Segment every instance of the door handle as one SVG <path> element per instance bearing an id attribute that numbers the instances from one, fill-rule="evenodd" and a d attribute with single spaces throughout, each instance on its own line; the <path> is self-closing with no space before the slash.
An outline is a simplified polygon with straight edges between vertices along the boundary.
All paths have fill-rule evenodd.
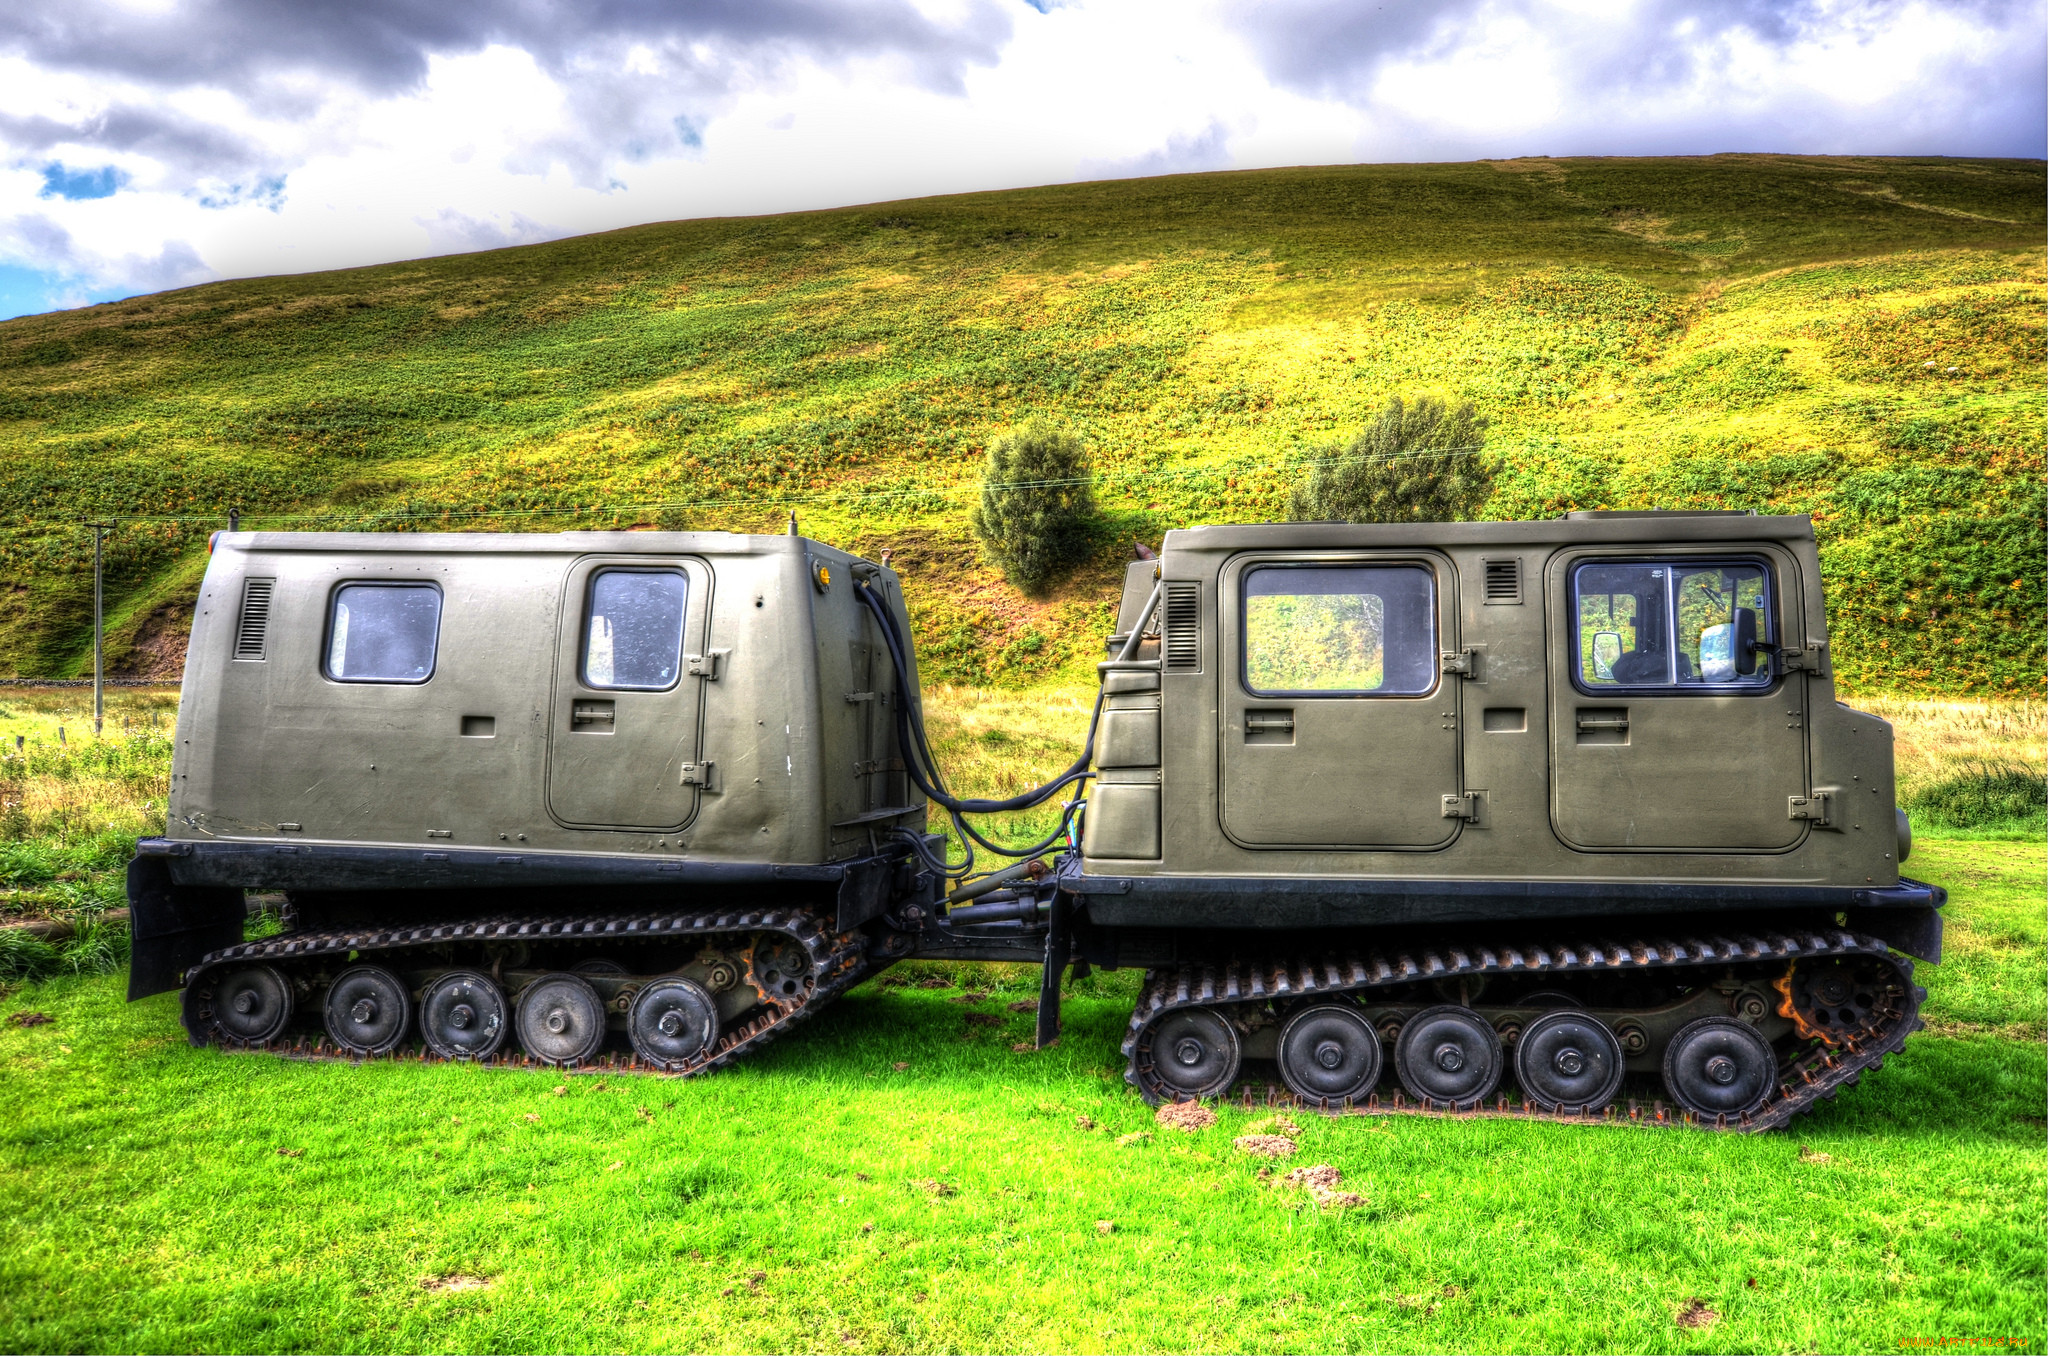
<path id="1" fill-rule="evenodd" d="M 1577 715 L 1577 729 L 1582 732 L 1626 732 L 1630 728 L 1629 719 L 1626 712 L 1582 712 Z"/>
<path id="2" fill-rule="evenodd" d="M 572 703 L 571 718 L 571 730 L 611 733 L 615 726 L 615 701 L 604 700 L 600 701 L 577 701 Z"/>
<path id="3" fill-rule="evenodd" d="M 1244 721 L 1244 740 L 1248 744 L 1292 745 L 1295 737 L 1294 713 L 1290 710 L 1269 710 L 1246 711 Z"/>

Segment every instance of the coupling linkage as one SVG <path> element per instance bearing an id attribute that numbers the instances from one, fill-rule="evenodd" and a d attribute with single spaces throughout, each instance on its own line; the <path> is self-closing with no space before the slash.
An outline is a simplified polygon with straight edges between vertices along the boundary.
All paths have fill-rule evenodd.
<path id="1" fill-rule="evenodd" d="M 1009 922 L 1034 924 L 1050 911 L 1058 873 L 1036 857 L 956 887 L 944 900 L 945 910 L 938 920 L 942 927 Z"/>

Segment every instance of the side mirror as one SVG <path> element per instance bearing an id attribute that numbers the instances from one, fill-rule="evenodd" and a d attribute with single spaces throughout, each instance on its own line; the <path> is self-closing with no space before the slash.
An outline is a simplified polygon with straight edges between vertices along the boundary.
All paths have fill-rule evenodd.
<path id="1" fill-rule="evenodd" d="M 1614 681 L 1612 666 L 1623 654 L 1622 636 L 1616 631 L 1602 631 L 1593 635 L 1592 654 L 1595 676 L 1600 681 Z"/>
<path id="2" fill-rule="evenodd" d="M 1753 676 L 1758 670 L 1758 637 L 1757 614 L 1755 609 L 1741 608 L 1735 610 L 1733 623 L 1734 631 L 1733 655 L 1736 674 L 1743 677 Z"/>

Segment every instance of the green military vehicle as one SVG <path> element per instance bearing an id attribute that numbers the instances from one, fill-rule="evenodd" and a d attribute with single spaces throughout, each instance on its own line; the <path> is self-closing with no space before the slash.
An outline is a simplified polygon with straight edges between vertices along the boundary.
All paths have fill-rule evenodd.
<path id="1" fill-rule="evenodd" d="M 1057 1033 L 1060 978 L 1071 966 L 1145 969 L 1125 1046 L 1129 1080 L 1149 1102 L 1255 1095 L 1325 1109 L 1684 1121 L 1749 1130 L 1778 1125 L 1903 1047 L 1921 1002 L 1908 957 L 1939 961 L 1941 890 L 1900 877 L 1911 839 L 1894 797 L 1890 727 L 1834 700 L 1817 554 L 1808 519 L 1729 513 L 1590 513 L 1547 522 L 1207 527 L 1169 533 L 1159 558 L 1131 566 L 1085 751 L 1060 779 L 1007 802 L 953 796 L 926 742 L 902 583 L 891 570 L 801 537 L 684 533 L 222 535 L 203 585 L 187 662 L 167 834 L 142 842 L 129 878 L 135 933 L 131 998 L 179 988 L 193 1041 L 346 1059 L 392 1055 L 696 1073 L 731 1062 L 895 961 L 915 956 L 1041 963 L 1040 1042 Z M 972 820 L 1064 796 L 1061 830 L 1000 871 L 975 865 L 998 846 Z M 243 940 L 247 891 L 285 892 L 285 932 Z M 925 820 L 936 803 L 961 830 L 968 860 L 948 862 Z"/>

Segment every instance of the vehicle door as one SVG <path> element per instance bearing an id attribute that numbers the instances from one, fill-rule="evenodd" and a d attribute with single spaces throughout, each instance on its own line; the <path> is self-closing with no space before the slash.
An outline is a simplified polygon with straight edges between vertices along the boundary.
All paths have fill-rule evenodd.
<path id="1" fill-rule="evenodd" d="M 1239 556 L 1225 565 L 1221 580 L 1221 822 L 1226 835 L 1244 847 L 1438 848 L 1455 839 L 1463 819 L 1445 814 L 1445 798 L 1462 796 L 1457 689 L 1442 674 L 1442 652 L 1456 650 L 1456 575 L 1449 560 L 1434 553 L 1346 552 Z"/>
<path id="2" fill-rule="evenodd" d="M 1804 675 L 1776 675 L 1769 646 L 1780 634 L 1801 634 L 1799 618 L 1785 614 L 1800 595 L 1796 560 L 1777 549 L 1687 550 L 1577 551 L 1553 560 L 1546 585 L 1552 600 L 1552 700 L 1553 824 L 1560 839 L 1575 848 L 1610 851 L 1779 851 L 1799 843 L 1809 826 L 1790 817 L 1789 804 L 1808 793 Z"/>
<path id="3" fill-rule="evenodd" d="M 680 830 L 694 818 L 705 772 L 699 765 L 704 674 L 690 672 L 694 656 L 705 654 L 712 576 L 704 561 L 687 557 L 607 556 L 580 559 L 568 571 L 556 638 L 557 658 L 549 748 L 548 803 L 552 815 L 567 827 Z"/>

